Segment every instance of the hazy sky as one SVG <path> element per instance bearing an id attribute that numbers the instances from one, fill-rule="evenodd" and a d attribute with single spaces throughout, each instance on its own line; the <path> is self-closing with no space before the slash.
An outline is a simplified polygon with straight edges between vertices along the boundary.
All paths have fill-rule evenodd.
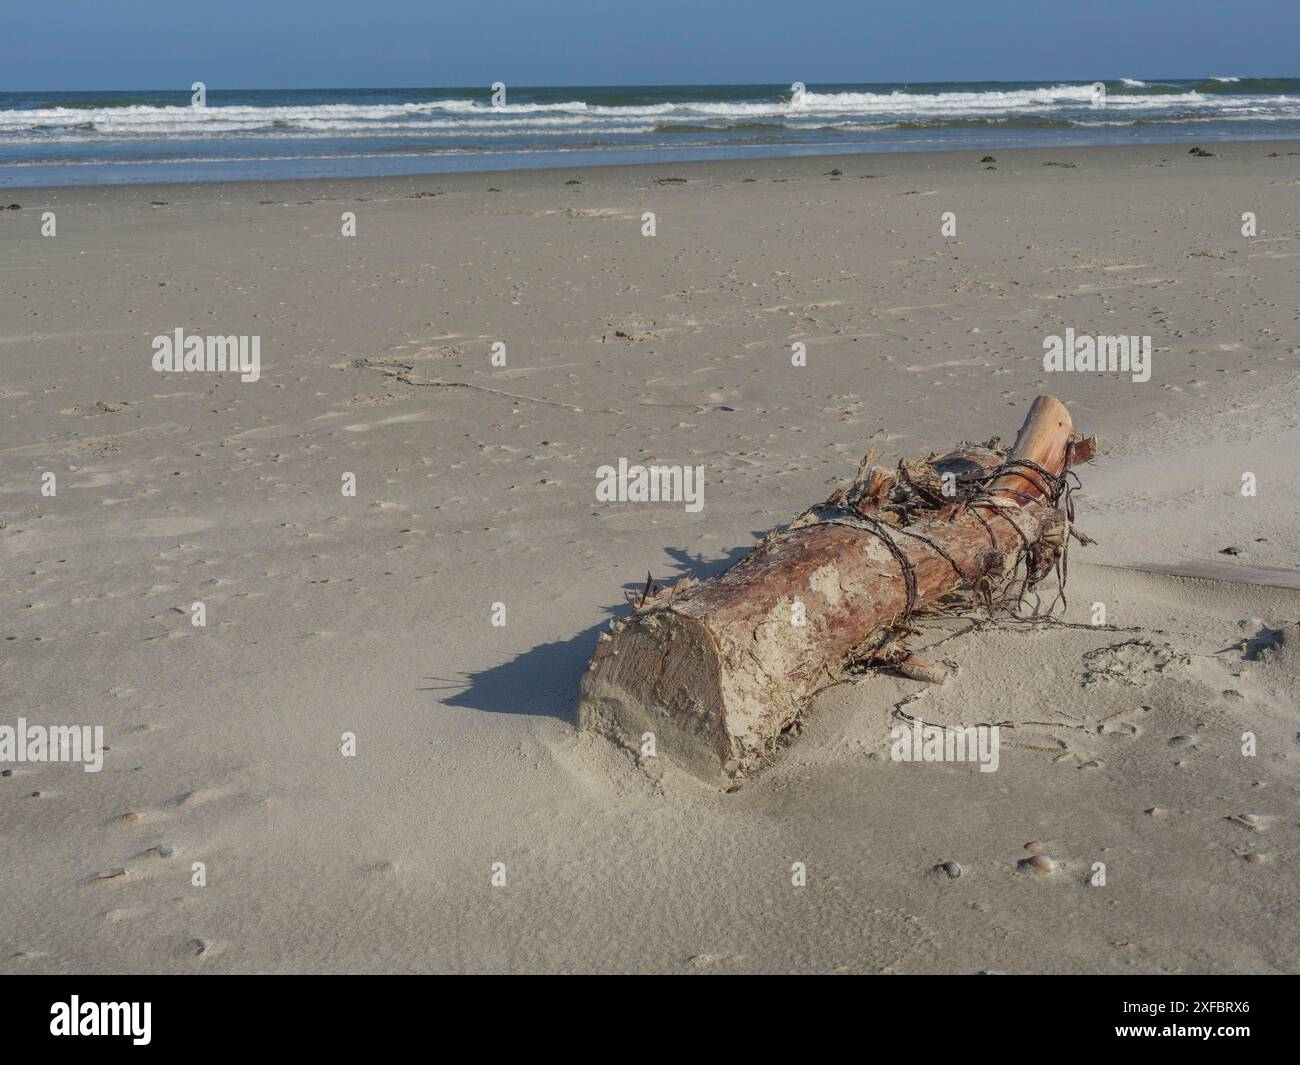
<path id="1" fill-rule="evenodd" d="M 748 0 L 130 0 L 6 0 L 0 7 L 0 90 L 35 89 L 185 88 L 200 79 L 211 88 L 486 85 L 498 79 L 514 85 L 1077 79 L 1249 75 L 1300 75 L 1300 0 Z"/>

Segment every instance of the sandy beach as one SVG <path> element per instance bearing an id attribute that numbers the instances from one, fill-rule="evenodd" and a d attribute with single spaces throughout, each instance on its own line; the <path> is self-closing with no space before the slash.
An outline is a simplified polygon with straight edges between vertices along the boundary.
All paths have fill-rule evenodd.
<path id="1" fill-rule="evenodd" d="M 4 190 L 0 224 L 0 556 L 4 561 L 0 722 L 103 725 L 103 771 L 62 763 L 15 764 L 0 786 L 0 972 L 439 972 L 1294 973 L 1299 971 L 1300 611 L 1296 391 L 1300 378 L 1300 149 L 1295 141 L 1206 144 L 943 152 L 318 181 Z M 928 623 L 918 641 L 955 669 L 942 686 L 877 673 L 824 690 L 775 766 L 729 793 L 576 730 L 577 685 L 601 632 L 644 580 L 718 573 L 768 531 L 843 484 L 872 446 L 891 462 L 1016 430 L 1034 396 L 1055 394 L 1102 447 L 1075 497 L 1079 527 L 1099 543 L 1070 551 L 1067 625 Z M 999 769 L 890 760 L 899 707 L 932 723 L 1003 723 Z M 1151 376 L 1043 370 L 1044 338 L 1066 331 L 1152 337 Z M 597 469 L 620 461 L 701 465 L 704 505 L 598 501 Z M 258 376 L 154 370 L 154 339 L 175 332 L 259 337 Z M 1224 581 L 1141 570 L 1209 564 Z M 1058 864 L 1047 876 L 1020 865 L 1034 853 Z"/>

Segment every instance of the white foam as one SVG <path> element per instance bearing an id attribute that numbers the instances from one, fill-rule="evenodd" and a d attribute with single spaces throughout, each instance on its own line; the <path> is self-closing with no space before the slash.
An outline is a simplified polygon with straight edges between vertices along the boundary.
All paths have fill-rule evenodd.
<path id="1" fill-rule="evenodd" d="M 0 131 L 8 144 L 23 133 L 51 141 L 106 138 L 187 139 L 223 138 L 238 134 L 288 138 L 322 134 L 394 136 L 478 136 L 646 132 L 658 125 L 708 123 L 710 127 L 762 121 L 795 129 L 830 128 L 883 128 L 898 121 L 1030 117 L 1086 119 L 1094 99 L 1092 85 L 1058 85 L 1033 89 L 962 91 L 936 93 L 882 92 L 807 93 L 797 102 L 783 97 L 751 102 L 681 101 L 629 106 L 595 105 L 579 99 L 554 103 L 510 103 L 498 108 L 481 99 L 454 99 L 387 104 L 329 104 L 286 106 L 213 105 L 205 107 L 139 105 L 98 108 L 54 108 L 0 111 Z M 1158 95 L 1111 93 L 1104 103 L 1110 118 L 1187 121 L 1198 115 L 1296 117 L 1300 98 L 1284 96 L 1227 96 L 1190 91 Z M 1135 79 L 1121 79 L 1127 85 L 1142 85 Z"/>

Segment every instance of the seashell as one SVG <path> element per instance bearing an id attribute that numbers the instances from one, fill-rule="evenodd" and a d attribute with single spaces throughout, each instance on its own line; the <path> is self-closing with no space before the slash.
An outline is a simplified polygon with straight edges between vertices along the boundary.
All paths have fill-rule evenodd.
<path id="1" fill-rule="evenodd" d="M 1036 854 L 1029 858 L 1020 860 L 1017 867 L 1020 871 L 1034 873 L 1038 875 L 1050 875 L 1058 870 L 1059 865 L 1055 860 L 1043 854 Z"/>

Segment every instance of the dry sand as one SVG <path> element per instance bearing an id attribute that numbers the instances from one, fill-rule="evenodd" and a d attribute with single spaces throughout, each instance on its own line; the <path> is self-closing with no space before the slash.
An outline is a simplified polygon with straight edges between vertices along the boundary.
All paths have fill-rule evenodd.
<path id="1" fill-rule="evenodd" d="M 1298 544 L 1296 363 L 1300 350 L 1300 151 L 1292 144 L 1237 143 L 1194 157 L 1180 146 L 945 153 L 299 183 L 7 191 L 0 221 L 0 553 L 4 561 L 0 723 L 103 724 L 109 750 L 97 775 L 68 764 L 18 764 L 0 786 L 0 969 L 11 972 L 428 971 L 1297 972 L 1300 592 L 1114 568 L 1194 560 L 1294 570 Z M 848 476 L 869 445 L 897 458 L 1013 430 L 1039 392 L 1056 393 L 1104 447 L 1077 500 L 1080 527 L 1101 543 L 1071 556 L 1069 628 L 1004 627 L 956 636 L 933 652 L 959 668 L 940 688 L 878 675 L 823 692 L 778 765 L 731 795 L 574 731 L 576 686 L 600 630 L 644 576 L 709 575 Z M 938 722 L 1004 722 L 1000 769 L 890 761 L 896 711 Z M 1042 372 L 1042 340 L 1065 329 L 1153 336 L 1153 378 Z M 151 338 L 175 330 L 261 336 L 261 380 L 151 370 Z M 596 468 L 623 458 L 704 466 L 706 506 L 596 502 Z M 1047 877 L 1016 871 L 1031 841 L 1061 865 Z M 922 644 L 961 628 L 955 620 L 929 627 Z M 1100 601 L 1113 631 L 1086 627 Z M 956 212 L 957 237 L 940 235 L 942 212 Z M 356 212 L 357 236 L 341 236 L 341 212 Z M 492 342 L 507 344 L 507 367 L 491 366 Z M 807 344 L 808 366 L 789 365 L 794 342 Z M 39 234 L 45 210 L 56 212 L 57 237 Z M 947 860 L 964 869 L 955 882 L 932 871 Z M 1258 236 L 1242 236 L 1242 212 L 1257 214 Z M 656 212 L 657 235 L 641 236 L 642 212 Z"/>

